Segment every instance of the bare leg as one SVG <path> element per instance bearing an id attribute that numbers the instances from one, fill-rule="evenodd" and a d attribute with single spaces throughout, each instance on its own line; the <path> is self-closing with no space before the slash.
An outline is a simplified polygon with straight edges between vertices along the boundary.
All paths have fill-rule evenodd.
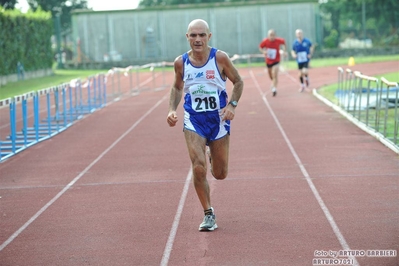
<path id="1" fill-rule="evenodd" d="M 306 85 L 307 88 L 309 85 L 308 74 L 308 70 L 307 68 L 303 68 L 301 73 L 303 78 Z"/>
<path id="2" fill-rule="evenodd" d="M 300 85 L 299 92 L 303 92 L 305 87 L 304 79 L 303 79 L 304 77 L 303 76 L 302 69 L 299 69 L 299 77 Z"/>
<path id="3" fill-rule="evenodd" d="M 302 68 L 301 74 L 304 76 L 308 75 L 308 69 L 306 68 Z"/>
<path id="4" fill-rule="evenodd" d="M 186 130 L 184 132 L 190 158 L 192 163 L 193 173 L 193 181 L 196 192 L 202 206 L 204 210 L 211 208 L 210 191 L 208 182 L 206 176 L 207 172 L 206 153 L 206 140 L 194 132 Z M 228 169 L 229 141 L 229 135 L 227 135 L 220 139 L 210 142 L 209 145 L 212 162 L 211 170 L 214 177 L 219 180 L 225 179 L 227 177 Z"/>
<path id="5" fill-rule="evenodd" d="M 279 64 L 275 65 L 271 68 L 272 73 L 273 87 L 276 88 L 277 88 L 278 80 Z"/>
<path id="6" fill-rule="evenodd" d="M 221 180 L 225 179 L 227 177 L 228 171 L 229 148 L 229 135 L 227 135 L 222 138 L 211 142 L 209 144 L 212 161 L 211 162 L 211 168 L 212 174 L 216 179 Z"/>
<path id="7" fill-rule="evenodd" d="M 267 68 L 270 80 L 274 81 L 273 80 L 272 68 L 268 68 L 270 67 Z"/>
<path id="8" fill-rule="evenodd" d="M 206 141 L 205 139 L 194 132 L 185 129 L 184 133 L 189 154 L 192 163 L 193 175 L 193 182 L 197 195 L 204 210 L 211 208 L 210 195 L 209 185 L 206 178 L 207 170 L 206 157 L 205 153 Z"/>

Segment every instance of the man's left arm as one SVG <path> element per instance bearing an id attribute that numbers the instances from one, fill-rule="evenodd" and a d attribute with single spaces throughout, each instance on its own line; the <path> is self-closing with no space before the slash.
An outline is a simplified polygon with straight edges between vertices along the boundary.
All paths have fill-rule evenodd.
<path id="1" fill-rule="evenodd" d="M 242 79 L 239 73 L 228 56 L 225 52 L 219 51 L 219 54 L 217 55 L 218 61 L 218 65 L 222 67 L 222 71 L 226 76 L 233 84 L 232 94 L 229 100 L 230 102 L 234 101 L 238 102 L 240 100 L 243 90 L 244 84 Z M 232 104 L 228 104 L 223 110 L 224 120 L 231 120 L 234 118 L 235 108 Z"/>

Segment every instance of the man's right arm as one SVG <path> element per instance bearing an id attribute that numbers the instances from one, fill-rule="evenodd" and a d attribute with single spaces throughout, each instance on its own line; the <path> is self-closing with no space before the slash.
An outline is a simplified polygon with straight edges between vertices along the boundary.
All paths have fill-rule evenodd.
<path id="1" fill-rule="evenodd" d="M 293 45 L 292 46 L 291 55 L 295 60 L 297 57 L 295 46 L 295 41 Z"/>
<path id="2" fill-rule="evenodd" d="M 183 63 L 182 56 L 180 56 L 175 59 L 174 64 L 174 68 L 175 74 L 174 81 L 172 87 L 170 91 L 169 108 L 167 120 L 168 124 L 172 127 L 176 125 L 178 119 L 176 111 L 179 104 L 181 100 L 183 92 L 183 86 L 184 84 L 182 75 L 183 71 Z"/>

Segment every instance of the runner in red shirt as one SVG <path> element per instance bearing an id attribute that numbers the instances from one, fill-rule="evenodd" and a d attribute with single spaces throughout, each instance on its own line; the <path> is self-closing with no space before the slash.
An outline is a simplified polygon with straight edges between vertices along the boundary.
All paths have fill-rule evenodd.
<path id="1" fill-rule="evenodd" d="M 259 49 L 265 56 L 265 60 L 268 71 L 269 76 L 272 81 L 272 91 L 274 97 L 277 93 L 278 73 L 279 70 L 280 56 L 280 46 L 284 52 L 284 56 L 287 56 L 285 41 L 283 38 L 276 37 L 275 30 L 272 29 L 268 31 L 268 37 L 262 40 L 262 41 L 259 45 Z"/>

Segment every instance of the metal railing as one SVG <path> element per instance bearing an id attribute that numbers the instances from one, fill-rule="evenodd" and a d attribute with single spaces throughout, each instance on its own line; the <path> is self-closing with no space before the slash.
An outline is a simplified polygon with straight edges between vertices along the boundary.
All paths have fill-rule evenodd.
<path id="1" fill-rule="evenodd" d="M 20 152 L 65 130 L 84 116 L 88 115 L 112 102 L 117 101 L 122 97 L 136 95 L 142 91 L 150 89 L 159 90 L 166 88 L 165 71 L 166 67 L 173 66 L 173 63 L 162 62 L 138 66 L 131 66 L 124 68 L 112 68 L 108 72 L 88 77 L 86 81 L 78 80 L 72 80 L 68 83 L 12 97 L 0 101 L 0 162 L 1 162 Z"/>
<path id="2" fill-rule="evenodd" d="M 24 94 L 0 101 L 0 113 L 2 117 L 0 127 L 0 162 L 16 154 L 37 143 L 47 139 L 63 131 L 85 115 L 93 112 L 97 109 L 104 107 L 107 101 L 105 79 L 105 75 L 96 75 L 98 76 L 88 78 L 87 82 L 83 84 L 80 80 L 74 80 L 69 83 L 62 84 L 58 86 Z"/>
<path id="3" fill-rule="evenodd" d="M 354 118 L 365 125 L 365 126 L 379 134 L 388 141 L 399 147 L 399 140 L 398 136 L 399 128 L 399 86 L 397 82 L 391 82 L 383 77 L 380 79 L 362 74 L 358 71 L 353 71 L 349 69 L 345 70 L 338 66 L 338 85 L 336 95 L 339 107 L 343 109 Z"/>
<path id="4" fill-rule="evenodd" d="M 166 75 L 173 75 L 173 71 L 166 72 L 166 68 L 173 66 L 173 62 L 161 62 L 137 66 L 129 66 L 125 68 L 112 68 L 108 72 L 89 77 L 86 81 L 76 80 L 50 88 L 17 96 L 0 101 L 0 162 L 37 143 L 49 138 L 71 126 L 74 122 L 114 101 L 127 96 L 134 96 L 145 90 L 163 90 L 171 85 L 166 83 Z M 387 139 L 398 146 L 398 133 L 399 129 L 398 112 L 398 84 L 384 79 L 379 80 L 375 78 L 366 76 L 359 72 L 346 69 L 338 68 L 338 97 L 340 107 L 367 126 L 379 132 Z M 256 53 L 246 55 L 234 55 L 231 59 L 235 64 L 244 61 L 250 68 L 252 62 L 257 61 L 264 56 Z M 281 65 L 284 69 L 286 63 L 283 56 Z"/>

